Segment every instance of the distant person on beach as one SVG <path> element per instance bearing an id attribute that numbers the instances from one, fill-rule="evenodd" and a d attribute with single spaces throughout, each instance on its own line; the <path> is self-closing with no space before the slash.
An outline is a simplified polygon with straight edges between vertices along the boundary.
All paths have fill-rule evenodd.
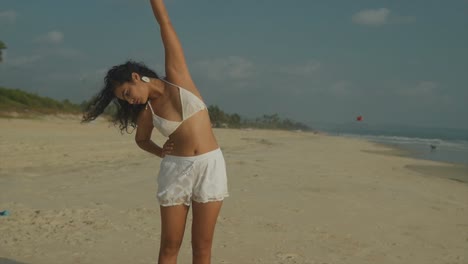
<path id="1" fill-rule="evenodd" d="M 162 158 L 159 171 L 157 197 L 160 204 L 161 224 L 161 238 L 159 256 L 159 263 L 176 263 L 178 254 L 183 238 L 189 207 L 192 207 L 193 220 L 192 225 L 192 241 L 193 263 L 210 263 L 212 244 L 216 221 L 224 198 L 228 196 L 226 169 L 224 158 L 213 133 L 208 112 L 199 91 L 194 83 L 188 70 L 182 47 L 167 13 L 163 0 L 150 0 L 152 9 L 159 26 L 165 53 L 165 74 L 164 78 L 142 64 L 131 61 L 112 67 L 104 78 L 104 87 L 91 101 L 83 117 L 83 122 L 88 122 L 97 118 L 112 101 L 117 109 L 113 122 L 119 125 L 121 131 L 136 128 L 135 142 L 143 150 Z M 154 127 L 158 129 L 162 135 L 168 138 L 161 148 L 150 139 Z"/>

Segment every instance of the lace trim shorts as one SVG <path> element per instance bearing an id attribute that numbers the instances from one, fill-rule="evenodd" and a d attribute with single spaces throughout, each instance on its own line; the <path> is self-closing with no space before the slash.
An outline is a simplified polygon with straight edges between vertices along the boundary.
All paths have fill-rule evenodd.
<path id="1" fill-rule="evenodd" d="M 158 177 L 158 186 L 157 197 L 161 206 L 171 206 L 183 204 L 190 206 L 191 201 L 204 203 L 214 201 L 220 201 L 229 196 L 227 184 L 227 178 L 225 162 L 222 152 L 218 147 L 218 149 L 196 156 L 192 156 L 188 157 L 167 155 L 162 160 Z"/>

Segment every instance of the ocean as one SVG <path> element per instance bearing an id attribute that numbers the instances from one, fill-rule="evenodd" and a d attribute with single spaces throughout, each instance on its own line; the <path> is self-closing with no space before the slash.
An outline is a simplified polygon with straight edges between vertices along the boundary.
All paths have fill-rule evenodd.
<path id="1" fill-rule="evenodd" d="M 378 125 L 358 122 L 338 125 L 328 125 L 317 128 L 332 135 L 366 139 L 370 141 L 387 145 L 407 151 L 411 157 L 421 159 L 438 161 L 459 164 L 468 165 L 468 129 L 446 128 L 436 128 L 398 125 Z"/>

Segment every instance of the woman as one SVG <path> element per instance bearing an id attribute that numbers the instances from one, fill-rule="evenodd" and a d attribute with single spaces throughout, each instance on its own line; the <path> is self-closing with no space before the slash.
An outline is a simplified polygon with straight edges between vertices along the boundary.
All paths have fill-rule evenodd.
<path id="1" fill-rule="evenodd" d="M 130 61 L 124 64 L 115 66 L 109 70 L 105 79 L 105 86 L 90 104 L 83 118 L 84 123 L 93 120 L 100 115 L 111 101 L 117 105 L 117 113 L 113 121 L 119 124 L 122 131 L 129 127 L 136 127 L 135 141 L 140 148 L 162 158 L 158 179 L 158 191 L 157 196 L 160 203 L 161 221 L 161 239 L 159 257 L 159 263 L 176 263 L 178 254 L 183 238 L 188 211 L 191 205 L 193 214 L 192 235 L 193 263 L 210 263 L 212 243 L 216 221 L 221 208 L 223 199 L 228 196 L 225 162 L 213 133 L 207 109 L 189 73 L 181 45 L 167 13 L 163 0 L 151 0 L 152 10 L 159 25 L 165 52 L 165 79 L 161 78 L 154 72 L 142 64 Z M 150 140 L 154 126 L 168 139 L 162 148 Z"/>

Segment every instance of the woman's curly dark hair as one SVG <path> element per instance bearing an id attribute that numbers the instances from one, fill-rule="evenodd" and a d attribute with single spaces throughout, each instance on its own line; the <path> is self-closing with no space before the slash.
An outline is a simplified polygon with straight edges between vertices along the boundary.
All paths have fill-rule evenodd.
<path id="1" fill-rule="evenodd" d="M 91 99 L 84 112 L 82 122 L 89 122 L 96 119 L 101 114 L 112 101 L 118 110 L 112 117 L 113 125 L 119 125 L 121 132 L 125 131 L 129 134 L 128 127 L 135 128 L 137 119 L 139 113 L 146 105 L 133 105 L 124 100 L 117 98 L 114 94 L 114 90 L 121 85 L 127 82 L 132 82 L 132 73 L 134 72 L 140 74 L 140 75 L 159 79 L 157 73 L 150 69 L 142 63 L 131 61 L 127 61 L 126 63 L 112 67 L 107 73 L 104 79 L 105 84 L 103 89 Z"/>

